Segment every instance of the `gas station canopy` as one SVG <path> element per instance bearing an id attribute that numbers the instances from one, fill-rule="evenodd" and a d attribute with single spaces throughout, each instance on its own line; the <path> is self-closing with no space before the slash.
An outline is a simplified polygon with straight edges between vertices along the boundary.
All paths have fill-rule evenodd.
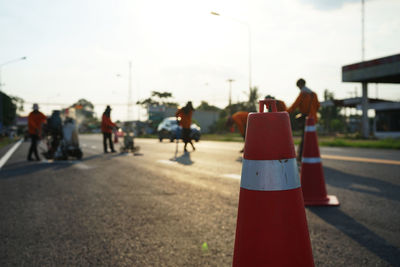
<path id="1" fill-rule="evenodd" d="M 377 83 L 400 83 L 400 54 L 390 56 L 348 65 L 342 67 L 342 81 L 345 82 Z"/>

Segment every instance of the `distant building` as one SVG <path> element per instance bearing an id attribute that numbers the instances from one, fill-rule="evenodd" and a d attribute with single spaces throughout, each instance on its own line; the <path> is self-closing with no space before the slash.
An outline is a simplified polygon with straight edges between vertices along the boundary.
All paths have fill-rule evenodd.
<path id="1" fill-rule="evenodd" d="M 388 101 L 388 100 L 368 98 L 368 109 L 373 109 L 375 112 L 375 116 L 373 119 L 372 129 L 372 133 L 375 137 L 380 138 L 386 138 L 390 137 L 395 138 L 400 138 L 400 102 Z M 330 100 L 321 102 L 321 106 L 325 107 L 334 105 L 337 106 L 351 108 L 355 108 L 358 110 L 362 110 L 362 102 L 363 100 L 360 96 L 355 98 L 351 98 L 339 100 Z M 354 129 L 354 126 L 359 123 L 353 119 L 350 126 Z"/>

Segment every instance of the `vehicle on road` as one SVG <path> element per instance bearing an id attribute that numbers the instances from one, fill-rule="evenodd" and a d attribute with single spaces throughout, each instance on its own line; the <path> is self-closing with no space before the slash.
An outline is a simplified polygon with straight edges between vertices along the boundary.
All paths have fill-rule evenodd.
<path id="1" fill-rule="evenodd" d="M 157 130 L 159 140 L 160 140 L 161 143 L 163 139 L 169 139 L 172 143 L 179 135 L 179 139 L 182 139 L 182 133 L 181 135 L 182 127 L 178 125 L 176 118 L 177 117 L 167 117 L 158 125 Z M 201 136 L 201 128 L 195 124 L 193 122 L 191 125 L 191 132 L 190 136 L 192 140 L 199 141 Z"/>

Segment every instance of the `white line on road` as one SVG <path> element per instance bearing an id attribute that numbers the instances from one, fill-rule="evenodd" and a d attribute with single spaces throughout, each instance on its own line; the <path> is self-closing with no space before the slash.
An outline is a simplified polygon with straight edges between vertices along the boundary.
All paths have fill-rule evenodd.
<path id="1" fill-rule="evenodd" d="M 4 164 L 5 164 L 15 151 L 21 144 L 23 141 L 23 139 L 20 139 L 19 141 L 14 144 L 0 160 L 0 169 L 2 168 Z"/>
<path id="2" fill-rule="evenodd" d="M 92 149 L 96 149 L 98 147 L 94 146 L 91 146 Z"/>
<path id="3" fill-rule="evenodd" d="M 240 180 L 241 179 L 241 175 L 237 174 L 223 174 L 222 177 L 234 179 Z"/>
<path id="4" fill-rule="evenodd" d="M 157 162 L 165 164 L 170 164 L 168 165 L 172 164 L 176 164 L 178 162 L 170 160 L 165 160 L 159 159 L 161 160 L 157 160 Z"/>

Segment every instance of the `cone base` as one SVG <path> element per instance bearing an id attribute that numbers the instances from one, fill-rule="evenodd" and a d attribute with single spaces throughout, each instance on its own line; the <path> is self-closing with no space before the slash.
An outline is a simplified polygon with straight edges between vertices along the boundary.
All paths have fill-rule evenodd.
<path id="1" fill-rule="evenodd" d="M 305 206 L 339 206 L 340 204 L 336 196 L 332 195 L 327 195 L 327 197 L 326 199 L 308 200 L 304 199 L 304 202 Z"/>

